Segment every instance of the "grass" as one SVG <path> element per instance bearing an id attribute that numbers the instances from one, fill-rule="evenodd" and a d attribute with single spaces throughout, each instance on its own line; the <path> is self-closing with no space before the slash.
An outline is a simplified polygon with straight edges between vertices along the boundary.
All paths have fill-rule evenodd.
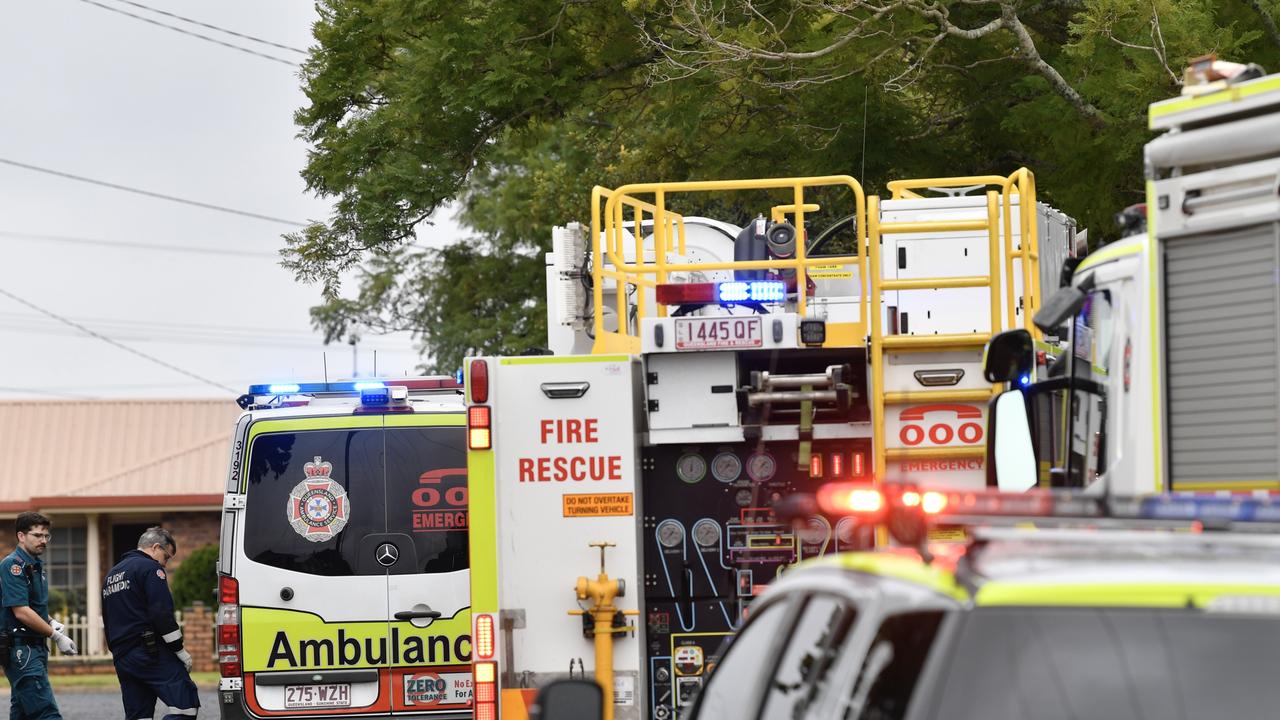
<path id="1" fill-rule="evenodd" d="M 59 690 L 82 689 L 87 690 L 110 689 L 119 689 L 119 682 L 117 676 L 112 672 L 81 675 L 56 675 L 50 676 L 50 684 L 55 691 Z M 219 673 L 215 672 L 200 672 L 191 674 L 192 679 L 198 687 L 205 688 L 216 687 L 218 683 Z"/>

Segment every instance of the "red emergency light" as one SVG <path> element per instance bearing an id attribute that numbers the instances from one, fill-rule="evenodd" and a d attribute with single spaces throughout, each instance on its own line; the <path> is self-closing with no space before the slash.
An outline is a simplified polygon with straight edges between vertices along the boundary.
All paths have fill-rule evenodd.
<path id="1" fill-rule="evenodd" d="M 483 360 L 474 360 L 470 363 L 468 380 L 471 402 L 481 404 L 488 402 L 489 384 L 487 369 L 487 362 Z"/>

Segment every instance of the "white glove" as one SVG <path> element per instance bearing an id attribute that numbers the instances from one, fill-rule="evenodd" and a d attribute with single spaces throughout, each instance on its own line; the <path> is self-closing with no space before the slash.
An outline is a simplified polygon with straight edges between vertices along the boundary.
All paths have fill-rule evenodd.
<path id="1" fill-rule="evenodd" d="M 64 634 L 59 630 L 55 629 L 51 637 L 55 642 L 58 648 L 62 654 L 70 656 L 78 655 L 78 651 L 75 642 L 69 637 Z"/>
<path id="2" fill-rule="evenodd" d="M 182 661 L 187 671 L 189 672 L 193 665 L 193 661 L 189 652 L 184 648 L 176 652 L 176 655 L 180 661 Z"/>
<path id="3" fill-rule="evenodd" d="M 50 624 L 52 628 L 55 633 L 62 633 L 65 627 L 61 622 L 55 619 L 50 619 Z"/>

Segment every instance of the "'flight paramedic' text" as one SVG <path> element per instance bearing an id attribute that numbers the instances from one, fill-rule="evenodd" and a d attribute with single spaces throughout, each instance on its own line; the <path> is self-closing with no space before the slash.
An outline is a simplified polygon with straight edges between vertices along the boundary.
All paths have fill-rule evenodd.
<path id="1" fill-rule="evenodd" d="M 519 482 L 551 482 L 618 481 L 623 480 L 622 455 L 575 455 L 571 456 L 547 456 L 517 458 Z M 598 418 L 543 419 L 539 421 L 540 444 L 545 445 L 595 444 L 599 442 L 598 429 Z"/>

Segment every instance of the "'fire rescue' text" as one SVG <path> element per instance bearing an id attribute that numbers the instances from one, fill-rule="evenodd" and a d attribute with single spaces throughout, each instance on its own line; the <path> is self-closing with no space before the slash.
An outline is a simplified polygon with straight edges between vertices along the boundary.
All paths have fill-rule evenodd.
<path id="1" fill-rule="evenodd" d="M 517 458 L 519 483 L 550 482 L 619 481 L 623 479 L 622 455 L 593 455 L 582 454 L 578 455 L 558 455 Z M 545 446 L 566 445 L 586 445 L 599 443 L 598 418 L 568 418 L 564 419 L 544 419 L 539 421 L 540 443 Z"/>

